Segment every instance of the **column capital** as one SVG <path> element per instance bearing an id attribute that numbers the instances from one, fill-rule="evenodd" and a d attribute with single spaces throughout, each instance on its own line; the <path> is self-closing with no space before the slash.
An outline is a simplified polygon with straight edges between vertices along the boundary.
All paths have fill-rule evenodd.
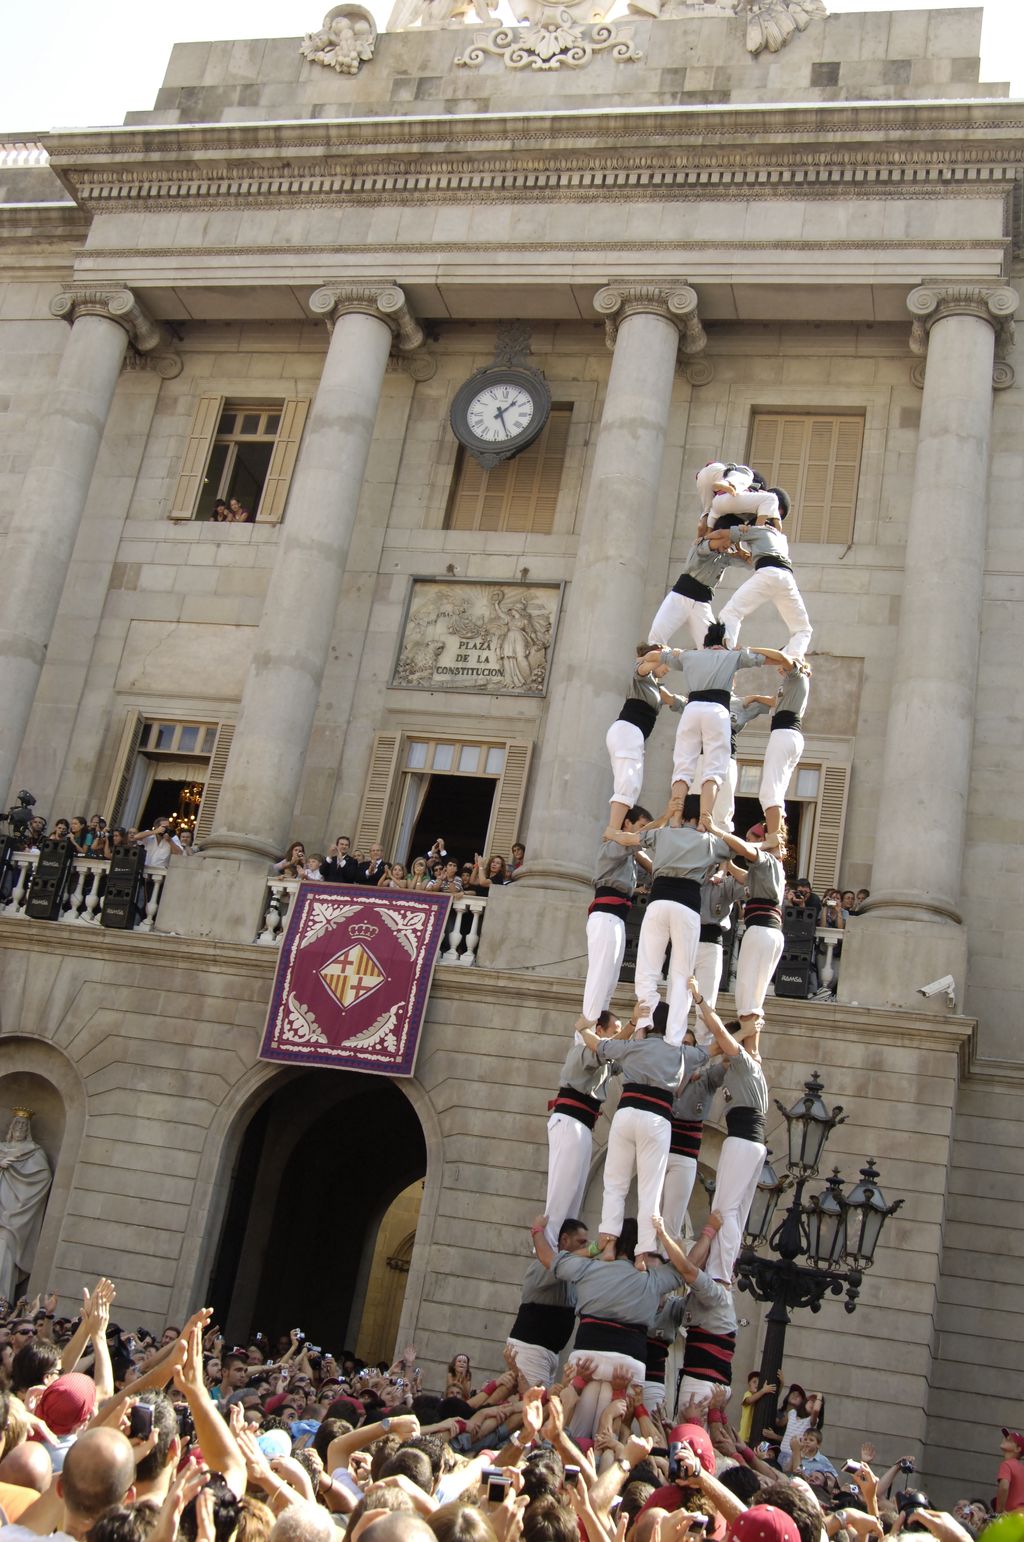
<path id="1" fill-rule="evenodd" d="M 1014 370 L 1005 358 L 1015 343 L 1014 315 L 1019 304 L 1018 292 L 1007 285 L 979 282 L 972 284 L 922 285 L 911 291 L 906 302 L 913 319 L 909 344 L 911 352 L 923 360 L 927 353 L 929 332 L 939 321 L 956 316 L 972 316 L 991 324 L 995 333 L 995 359 L 992 384 L 995 389 L 1004 389 L 1014 383 Z M 923 362 L 912 367 L 911 376 L 914 383 L 923 387 L 925 370 Z"/>
<path id="2" fill-rule="evenodd" d="M 698 314 L 698 296 L 691 286 L 667 280 L 663 283 L 626 282 L 609 284 L 598 291 L 594 298 L 594 307 L 605 320 L 607 346 L 614 350 L 621 325 L 628 317 L 638 314 L 650 314 L 659 316 L 675 325 L 679 333 L 679 352 L 682 358 L 684 372 L 693 384 L 705 384 L 713 376 L 709 361 L 695 359 L 705 350 L 707 338 Z"/>
<path id="3" fill-rule="evenodd" d="M 424 343 L 424 334 L 408 305 L 404 291 L 394 283 L 356 282 L 326 285 L 316 290 L 310 298 L 309 305 L 314 314 L 325 321 L 329 332 L 333 334 L 334 325 L 343 315 L 356 313 L 369 315 L 389 326 L 399 352 L 409 354 Z"/>
<path id="4" fill-rule="evenodd" d="M 149 353 L 167 343 L 164 328 L 152 318 L 139 302 L 131 290 L 122 286 L 74 286 L 54 296 L 49 307 L 51 315 L 72 324 L 82 315 L 98 315 L 120 326 L 126 333 L 132 346 L 141 354 Z"/>

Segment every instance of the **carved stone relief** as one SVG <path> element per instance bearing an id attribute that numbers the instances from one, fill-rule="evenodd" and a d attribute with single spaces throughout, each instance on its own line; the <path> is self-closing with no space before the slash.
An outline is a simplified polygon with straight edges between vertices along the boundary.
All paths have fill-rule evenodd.
<path id="1" fill-rule="evenodd" d="M 299 49 L 307 60 L 333 69 L 339 73 L 355 75 L 364 63 L 372 59 L 377 36 L 376 24 L 370 11 L 358 4 L 345 3 L 328 10 L 320 29 L 307 35 Z"/>

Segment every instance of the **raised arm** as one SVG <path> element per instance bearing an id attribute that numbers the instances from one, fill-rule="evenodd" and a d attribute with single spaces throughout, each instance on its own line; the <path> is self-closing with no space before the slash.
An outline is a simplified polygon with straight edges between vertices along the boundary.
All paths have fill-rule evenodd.
<path id="1" fill-rule="evenodd" d="M 761 656 L 768 662 L 774 663 L 789 672 L 794 668 L 794 662 L 786 655 L 778 650 L 757 646 L 747 650 Z"/>
<path id="2" fill-rule="evenodd" d="M 750 843 L 717 826 L 710 817 L 705 816 L 704 825 L 707 831 L 723 841 L 730 849 L 750 862 L 756 861 L 759 854 L 759 849 Z"/>
<path id="3" fill-rule="evenodd" d="M 705 1025 L 715 1038 L 717 1044 L 723 1055 L 730 1059 L 738 1056 L 741 1050 L 741 1044 L 728 1030 L 719 1016 L 700 994 L 700 990 L 696 977 L 691 977 L 688 986 L 694 1003 Z"/>
<path id="4" fill-rule="evenodd" d="M 539 1215 L 531 1226 L 531 1237 L 536 1255 L 545 1268 L 550 1270 L 555 1259 L 556 1252 L 547 1241 L 546 1232 L 548 1217 Z M 599 1042 L 591 1032 L 590 1037 Z M 583 1037 L 587 1037 L 586 1032 Z"/>
<path id="5" fill-rule="evenodd" d="M 202 1327 L 197 1323 L 188 1335 L 186 1356 L 174 1373 L 174 1384 L 187 1400 L 194 1424 L 197 1442 L 210 1469 L 221 1474 L 232 1491 L 239 1498 L 245 1493 L 247 1477 L 245 1460 L 231 1431 L 207 1392 L 203 1379 Z"/>

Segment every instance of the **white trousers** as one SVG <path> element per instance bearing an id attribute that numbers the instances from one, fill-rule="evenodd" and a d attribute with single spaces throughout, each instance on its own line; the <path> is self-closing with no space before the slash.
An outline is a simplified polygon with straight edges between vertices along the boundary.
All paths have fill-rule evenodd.
<path id="1" fill-rule="evenodd" d="M 784 809 L 786 795 L 793 773 L 803 754 L 804 748 L 804 737 L 798 729 L 780 729 L 773 729 L 769 734 L 764 757 L 759 793 L 759 800 L 764 811 L 773 806 Z"/>
<path id="2" fill-rule="evenodd" d="M 528 1385 L 550 1387 L 556 1377 L 558 1366 L 558 1355 L 540 1346 L 526 1343 L 510 1336 L 506 1342 L 515 1352 L 518 1369 L 526 1377 Z"/>
<path id="3" fill-rule="evenodd" d="M 584 991 L 582 1014 L 592 1024 L 608 1007 L 617 982 L 624 955 L 626 938 L 625 923 L 623 919 L 608 912 L 597 911 L 588 916 L 586 929 L 588 965 Z"/>
<path id="4" fill-rule="evenodd" d="M 592 1131 L 580 1121 L 565 1113 L 555 1112 L 550 1115 L 547 1125 L 548 1143 L 548 1179 L 544 1213 L 548 1218 L 546 1237 L 550 1246 L 557 1250 L 559 1232 L 566 1217 L 579 1217 L 588 1179 L 592 1152 Z"/>
<path id="5" fill-rule="evenodd" d="M 689 1202 L 694 1188 L 697 1172 L 697 1160 L 691 1157 L 669 1153 L 663 1187 L 662 1214 L 666 1230 L 673 1240 L 678 1241 L 683 1235 Z"/>
<path id="6" fill-rule="evenodd" d="M 719 1160 L 714 1193 L 714 1207 L 723 1217 L 722 1225 L 712 1242 L 705 1270 L 715 1279 L 729 1282 L 741 1244 L 743 1230 L 763 1167 L 767 1147 L 763 1144 L 728 1135 L 723 1143 Z"/>
<path id="7" fill-rule="evenodd" d="M 724 951 L 723 944 L 699 942 L 694 972 L 701 996 L 713 1009 L 716 1005 L 722 977 Z M 700 1013 L 694 1009 L 695 1018 L 693 1028 L 698 1045 L 705 1048 L 714 1041 L 714 1037 L 706 1027 Z M 686 1026 L 689 1027 L 689 1014 L 692 999 L 687 1002 Z"/>
<path id="8" fill-rule="evenodd" d="M 606 746 L 611 764 L 613 780 L 613 793 L 610 801 L 631 807 L 638 801 L 643 781 L 645 741 L 641 730 L 634 724 L 617 718 L 610 726 L 606 735 Z"/>
<path id="9" fill-rule="evenodd" d="M 678 593 L 672 590 L 665 596 L 648 630 L 647 638 L 652 642 L 666 646 L 683 625 L 688 625 L 694 648 L 702 649 L 706 632 L 715 619 L 711 604 Z"/>
<path id="10" fill-rule="evenodd" d="M 780 519 L 779 499 L 775 493 L 764 490 L 735 493 L 721 493 L 714 495 L 707 518 L 708 528 L 715 528 L 726 515 L 740 515 L 747 519 L 763 518 Z"/>
<path id="11" fill-rule="evenodd" d="M 682 713 L 675 740 L 672 780 L 685 782 L 696 791 L 695 776 L 698 760 L 703 756 L 702 780 L 713 781 L 719 787 L 728 778 L 731 755 L 730 717 L 727 708 L 715 702 L 688 702 Z"/>
<path id="12" fill-rule="evenodd" d="M 643 1384 L 643 1405 L 650 1412 L 662 1407 L 666 1401 L 666 1382 L 654 1382 L 645 1380 Z"/>
<path id="13" fill-rule="evenodd" d="M 643 1363 L 631 1357 L 607 1351 L 589 1350 L 580 1351 L 581 1356 L 591 1361 L 594 1368 L 592 1377 L 578 1400 L 568 1427 L 569 1436 L 574 1439 L 593 1437 L 602 1413 L 612 1398 L 612 1378 L 620 1366 L 630 1371 L 630 1384 L 643 1383 L 647 1370 Z"/>
<path id="14" fill-rule="evenodd" d="M 740 946 L 734 992 L 737 1017 L 763 1014 L 764 1003 L 768 988 L 784 948 L 784 938 L 781 929 L 746 925 Z"/>
<path id="15" fill-rule="evenodd" d="M 718 789 L 712 809 L 713 818 L 717 825 L 731 833 L 734 828 L 735 794 L 738 777 L 737 760 L 730 756 L 728 774 Z M 698 759 L 692 790 L 697 791 L 702 785 L 704 778 L 704 758 L 702 754 Z"/>
<path id="16" fill-rule="evenodd" d="M 672 948 L 668 988 L 669 1019 L 666 1034 L 667 1043 L 682 1044 L 690 998 L 687 983 L 695 968 L 700 932 L 699 913 L 675 901 L 658 899 L 647 904 L 639 936 L 635 972 L 635 991 L 638 1009 L 637 1021 L 646 1024 L 651 1021 L 654 1009 L 660 1001 L 660 985 L 666 950 L 670 941 Z"/>
<path id="17" fill-rule="evenodd" d="M 727 645 L 733 649 L 736 645 L 742 621 L 762 604 L 772 603 L 789 629 L 790 635 L 785 651 L 791 657 L 803 657 L 810 645 L 812 630 L 809 617 L 792 572 L 787 569 L 770 567 L 756 570 L 734 593 L 721 611 L 719 619 L 725 625 Z"/>
<path id="18" fill-rule="evenodd" d="M 697 490 L 701 505 L 702 513 L 705 517 L 710 515 L 715 497 L 724 495 L 716 493 L 716 484 L 727 483 L 734 491 L 734 495 L 740 495 L 749 491 L 754 475 L 752 468 L 734 462 L 731 470 L 727 472 L 727 462 L 713 461 L 704 466 L 696 475 Z"/>
<path id="19" fill-rule="evenodd" d="M 670 1120 L 634 1107 L 620 1107 L 612 1119 L 605 1158 L 603 1204 L 599 1230 L 601 1234 L 620 1237 L 623 1225 L 627 1193 L 635 1169 L 637 1180 L 638 1252 L 656 1252 L 657 1241 L 652 1222 L 653 1215 L 660 1212 L 663 1186 L 671 1138 Z"/>

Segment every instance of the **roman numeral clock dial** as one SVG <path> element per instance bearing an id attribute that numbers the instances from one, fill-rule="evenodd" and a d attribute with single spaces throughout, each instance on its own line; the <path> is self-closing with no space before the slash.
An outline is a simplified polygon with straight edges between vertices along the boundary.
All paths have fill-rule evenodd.
<path id="1" fill-rule="evenodd" d="M 547 422 L 551 405 L 550 393 L 541 373 L 530 369 L 495 366 L 478 372 L 462 385 L 453 401 L 450 417 L 453 433 L 486 470 L 521 452 L 539 436 Z"/>

